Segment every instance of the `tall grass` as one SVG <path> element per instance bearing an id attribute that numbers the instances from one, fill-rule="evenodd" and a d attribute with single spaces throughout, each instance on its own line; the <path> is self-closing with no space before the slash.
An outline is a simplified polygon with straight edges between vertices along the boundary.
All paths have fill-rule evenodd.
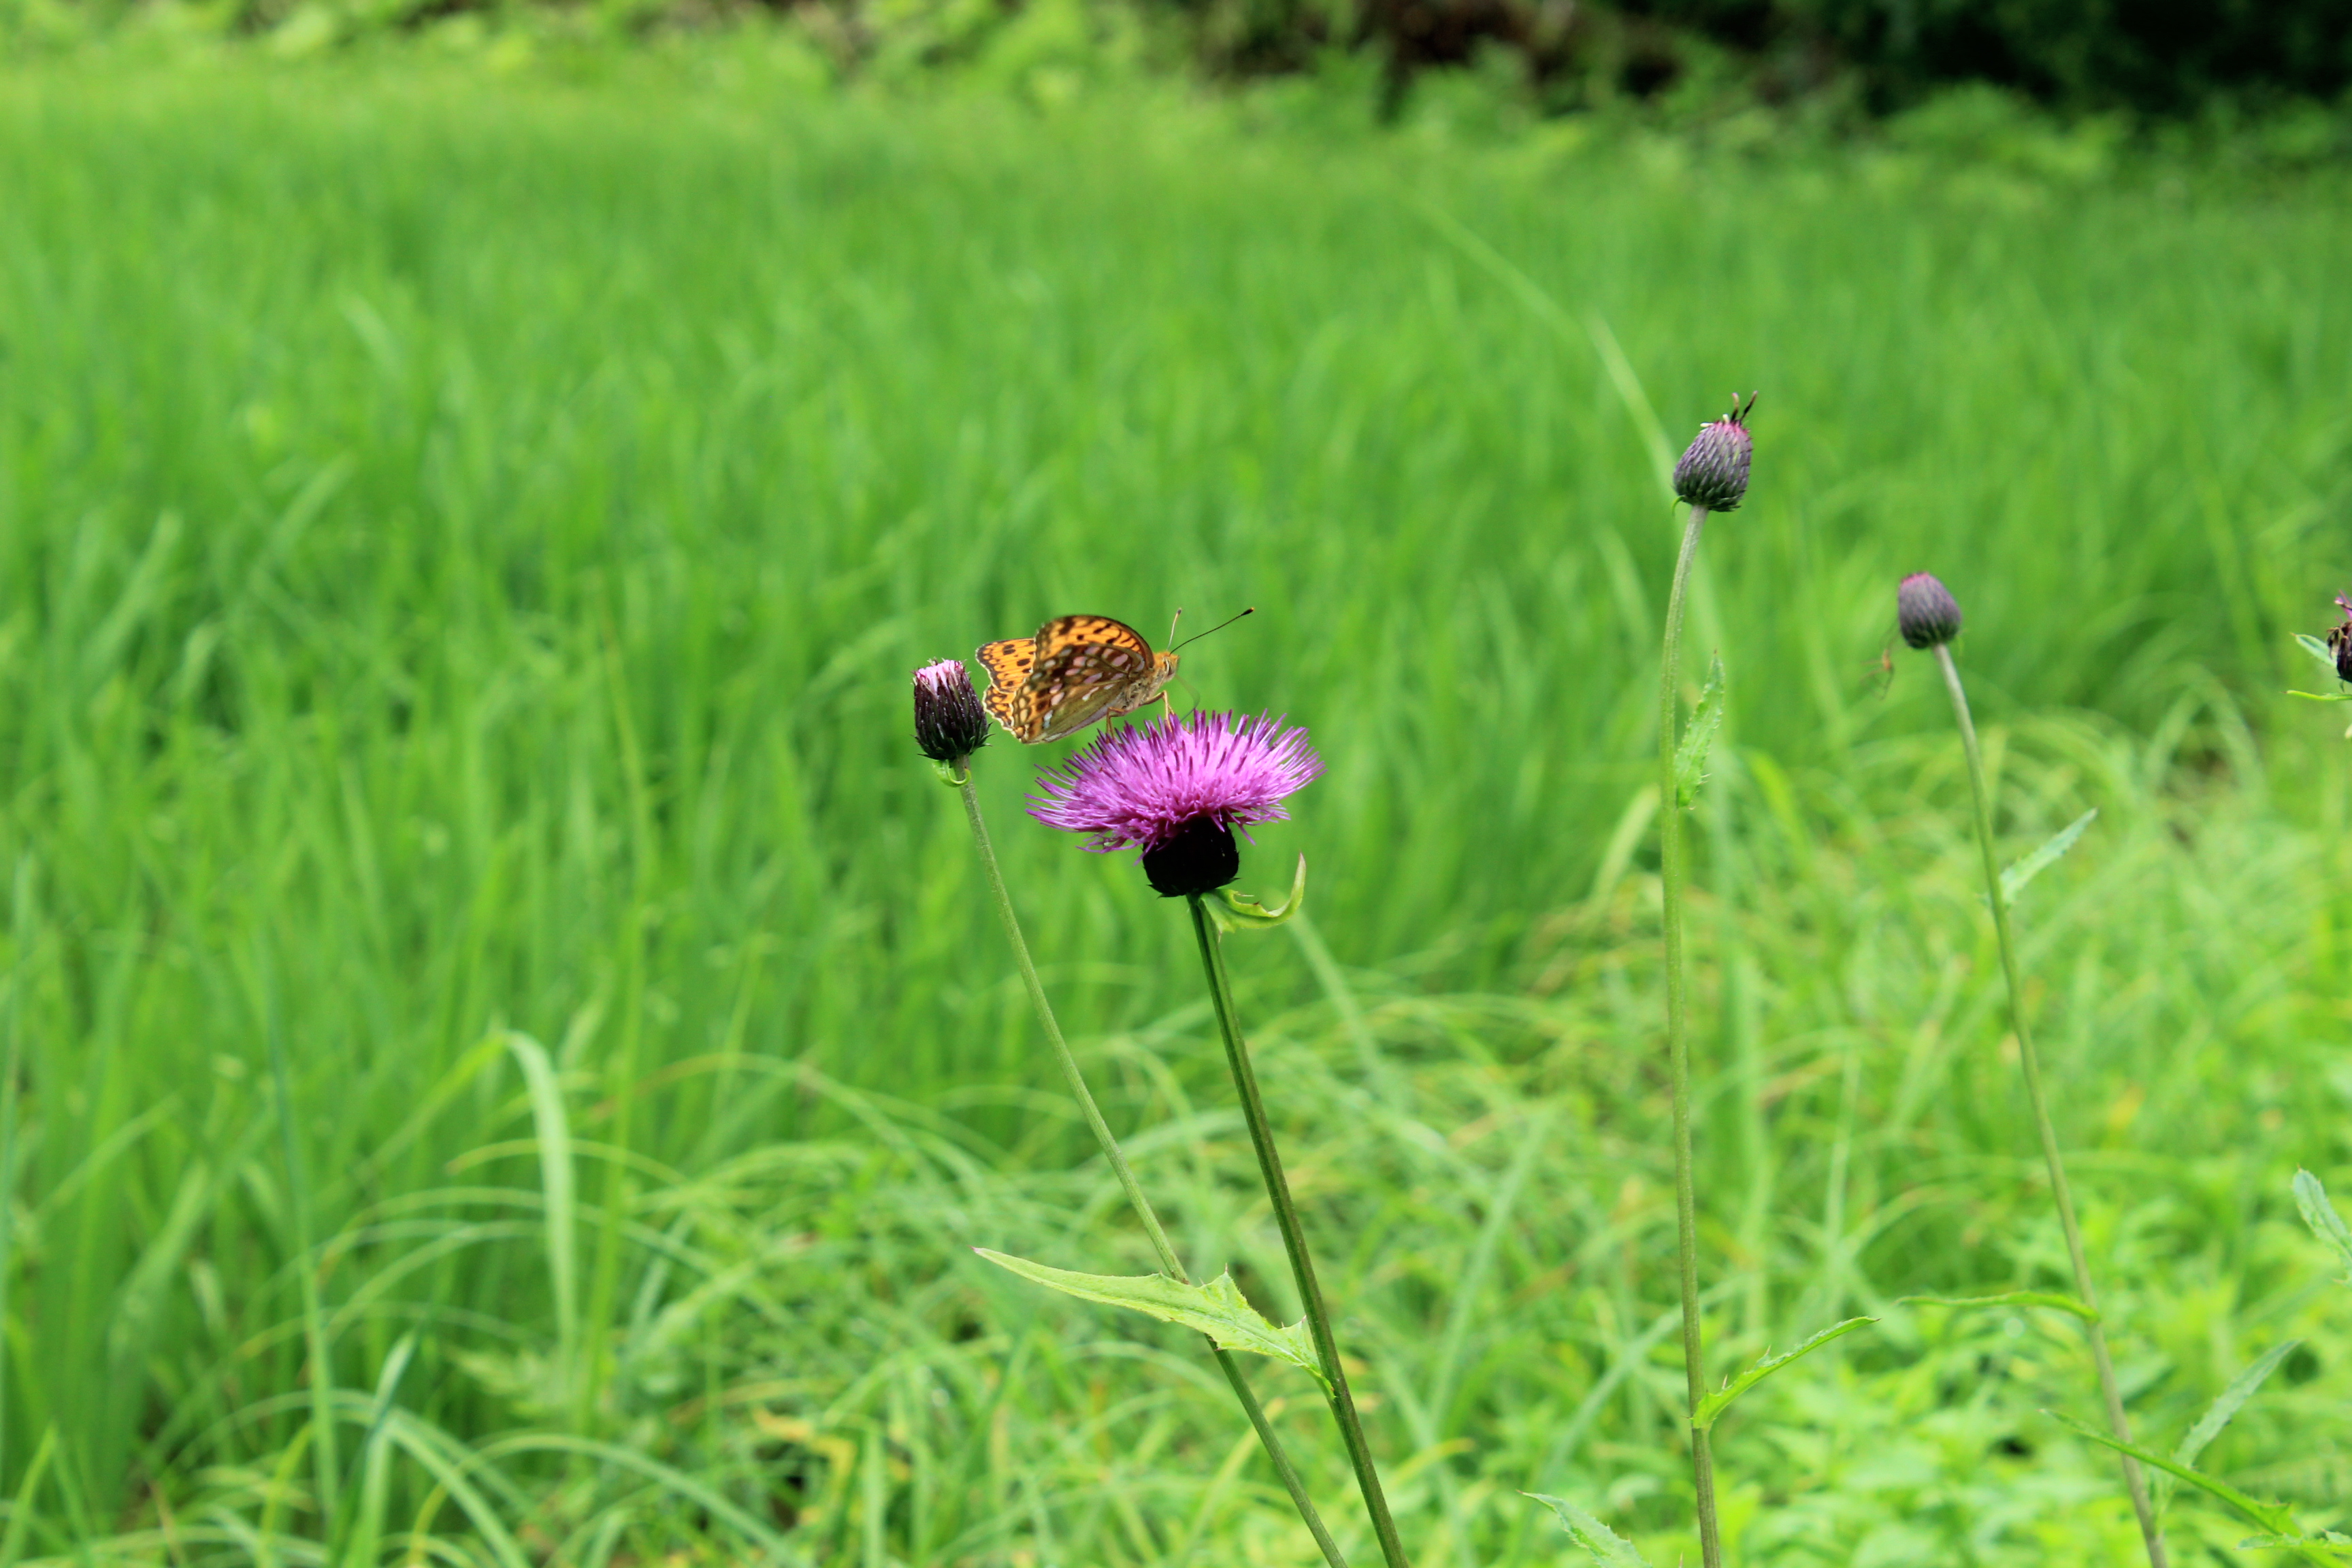
<path id="1" fill-rule="evenodd" d="M 2347 1321 L 2284 1202 L 2294 1164 L 2338 1174 L 2347 781 L 2332 731 L 2269 700 L 2345 575 L 2347 207 L 2325 182 L 2250 195 L 2168 174 L 2069 194 L 1895 161 L 1704 163 L 1643 142 L 1583 154 L 1423 140 L 1341 146 L 1224 106 L 1082 104 L 1061 113 L 800 97 L 735 57 L 568 81 L 410 58 L 287 69 L 59 63 L 0 80 L 0 852 L 13 869 L 5 1013 L 16 1044 L 0 1483 L 22 1549 L 320 1562 L 320 1459 L 338 1461 L 340 1550 L 603 1563 L 668 1550 L 852 1563 L 1301 1563 L 1312 1553 L 1204 1367 L 1141 1376 L 1135 1336 L 957 1262 L 961 1245 L 1149 1267 L 1034 1045 L 956 816 L 906 737 L 905 671 L 1060 611 L 1261 610 L 1185 662 L 1204 699 L 1309 722 L 1331 771 L 1248 873 L 1314 858 L 1317 927 L 1244 978 L 1302 1201 L 1357 1248 L 1328 1260 L 1416 1563 L 1558 1562 L 1514 1488 L 1578 1493 L 1636 1535 L 1679 1518 L 1648 808 L 1649 677 L 1674 522 L 1619 391 L 1425 216 L 1435 203 L 1574 314 L 1597 310 L 1675 423 L 1763 385 L 1756 499 L 1716 532 L 1690 635 L 1725 658 L 1735 704 L 1698 831 L 1698 1062 L 1723 1363 L 1907 1291 L 2058 1279 L 2063 1257 L 2015 1131 L 1995 972 L 1931 681 L 1876 679 L 1895 574 L 1933 563 L 1969 605 L 1966 660 L 2019 844 L 2098 805 L 2093 837 L 2036 886 L 2022 940 L 2137 1429 L 2162 1447 L 2255 1349 L 2292 1325 L 2308 1343 L 2210 1462 L 2333 1497 Z M 1892 1314 L 1878 1339 L 1751 1395 L 1723 1483 L 1740 1562 L 2095 1561 L 2131 1531 L 2106 1464 L 2032 1414 L 2084 1385 L 2063 1327 Z M 1132 896 L 1131 875 L 1017 830 L 1022 760 L 992 750 L 978 774 L 1054 996 L 1187 1257 L 1297 1316 L 1231 1118 L 1193 1105 L 1217 1067 L 1178 930 Z"/>

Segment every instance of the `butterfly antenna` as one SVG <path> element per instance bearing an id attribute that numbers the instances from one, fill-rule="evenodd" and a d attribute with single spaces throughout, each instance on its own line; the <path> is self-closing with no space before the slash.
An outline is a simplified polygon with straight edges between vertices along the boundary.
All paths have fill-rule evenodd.
<path id="1" fill-rule="evenodd" d="M 1168 640 L 1172 648 L 1175 643 L 1177 627 L 1183 611 L 1182 607 L 1179 606 L 1171 616 L 1171 628 Z"/>
<path id="2" fill-rule="evenodd" d="M 1255 606 L 1251 606 L 1223 622 L 1179 644 L 1173 643 L 1174 627 L 1171 622 L 1171 647 L 1169 651 L 1173 652 L 1191 642 L 1199 640 L 1255 613 Z"/>

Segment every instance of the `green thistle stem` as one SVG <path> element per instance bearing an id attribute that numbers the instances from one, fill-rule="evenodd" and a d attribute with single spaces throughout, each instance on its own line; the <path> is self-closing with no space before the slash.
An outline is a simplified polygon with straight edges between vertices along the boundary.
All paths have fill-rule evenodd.
<path id="1" fill-rule="evenodd" d="M 954 776 L 993 899 L 1029 998 L 1071 1092 L 1132 1208 L 1146 1231 L 1165 1274 L 1181 1283 L 1192 1282 L 1114 1135 L 1102 1116 L 1045 995 L 1011 900 L 971 779 L 967 759 L 954 766 Z M 1206 1341 L 1277 1474 L 1329 1568 L 1349 1568 L 1233 1352 Z"/>
<path id="2" fill-rule="evenodd" d="M 1188 901 L 1233 1078 L 1320 1363 L 1329 1384 L 1329 1404 L 1339 1428 L 1387 1568 L 1409 1568 L 1345 1374 L 1329 1319 L 1240 1027 L 1217 931 L 1202 896 L 1192 895 Z"/>
<path id="3" fill-rule="evenodd" d="M 2127 1420 L 2105 1339 L 2068 1183 L 2042 1084 L 2038 1054 L 2026 1021 L 2019 967 L 1996 855 L 1990 802 L 1979 746 L 1963 687 L 1948 644 L 1937 643 L 1934 648 L 1950 696 L 1966 757 L 1972 791 L 1978 839 L 2007 988 L 2013 1035 L 2070 1261 L 2077 1297 L 2095 1314 L 2084 1321 L 2112 1435 L 2120 1442 L 2131 1441 Z M 2140 1465 L 2127 1454 L 2118 1457 L 2152 1568 L 2167 1568 L 2168 1558 Z"/>
<path id="4" fill-rule="evenodd" d="M 1679 713 L 1679 662 L 1686 591 L 1707 510 L 1692 507 L 1675 570 L 1664 636 L 1658 727 L 1661 852 L 1664 960 L 1677 1232 L 1678 1280 L 1688 1402 L 1694 1416 L 1705 1394 L 1702 1321 L 1697 1272 L 1687 1009 L 1683 952 L 1684 903 L 1688 870 L 1683 820 L 1677 796 L 1675 758 Z M 1690 1431 L 1696 1506 L 1704 1568 L 1723 1568 L 1709 1433 L 1694 1427 Z"/>

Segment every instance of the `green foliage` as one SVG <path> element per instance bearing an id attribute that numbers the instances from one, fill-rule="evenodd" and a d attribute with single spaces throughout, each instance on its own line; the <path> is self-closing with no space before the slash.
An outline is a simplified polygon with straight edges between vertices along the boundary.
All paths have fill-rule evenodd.
<path id="1" fill-rule="evenodd" d="M 2295 642 L 2322 665 L 2329 679 L 2339 676 L 2336 654 L 2320 638 L 2299 633 L 2294 636 Z M 2288 694 L 2311 700 L 2332 702 L 2352 700 L 2352 692 L 2339 689 L 2322 693 L 2292 691 Z"/>
<path id="2" fill-rule="evenodd" d="M 2084 813 L 2027 856 L 2002 870 L 2000 880 L 2000 895 L 2004 905 L 2013 906 L 2018 896 L 2028 884 L 2070 850 L 2098 815 L 2095 808 Z"/>
<path id="3" fill-rule="evenodd" d="M 2271 1539 L 2280 1545 L 2301 1540 L 2301 1532 L 2285 1506 L 2253 1497 L 2239 1488 L 2135 1444 L 2123 1442 L 2084 1423 L 2062 1415 L 2056 1418 L 2085 1438 L 2138 1459 L 2143 1465 L 2216 1498 L 2252 1522 L 2273 1533 Z"/>
<path id="4" fill-rule="evenodd" d="M 2298 1169 L 2294 1179 L 2293 1189 L 2298 1211 L 2315 1237 L 2336 1250 L 2339 1259 L 2352 1271 L 2352 1231 L 2326 1194 L 2323 1184 L 2307 1170 Z M 2347 1282 L 2352 1284 L 2352 1272 L 2347 1272 Z"/>
<path id="5" fill-rule="evenodd" d="M 2095 1321 L 2098 1314 L 2075 1298 L 2051 1292 L 2020 1290 L 1973 1297 L 1953 1297 L 1925 1295 L 1906 1296 L 1899 1299 L 1905 1304 L 1927 1305 L 1963 1310 L 1980 1310 L 2016 1306 L 2040 1307 L 2065 1312 L 2086 1321 Z"/>
<path id="6" fill-rule="evenodd" d="M 1549 1506 L 1568 1531 L 1601 1568 L 1648 1568 L 1647 1561 L 1635 1547 L 1596 1518 L 1566 1500 L 1541 1494 L 1528 1494 L 1535 1500 Z"/>
<path id="7" fill-rule="evenodd" d="M 2201 1451 L 2218 1436 L 2285 1358 L 2300 1346 L 2301 1341 L 2287 1340 L 2267 1352 L 2235 1378 L 2183 1438 L 2171 1456 L 2177 1464 L 2193 1466 Z"/>
<path id="8" fill-rule="evenodd" d="M 1284 901 L 1269 910 L 1256 897 L 1235 893 L 1230 889 L 1222 889 L 1207 905 L 1219 930 L 1228 932 L 1269 931 L 1281 926 L 1304 912 L 1307 881 L 1307 864 L 1303 854 L 1298 858 L 1291 888 Z"/>
<path id="9" fill-rule="evenodd" d="M 1702 1398 L 1689 1418 L 1693 1427 L 1703 1431 L 1709 1430 L 1731 1405 L 1763 1380 L 1833 1340 L 1879 1321 L 1874 1318 L 1856 1317 L 1821 1331 L 1790 1350 L 1777 1355 L 1768 1355 L 1741 1372 Z"/>
<path id="10" fill-rule="evenodd" d="M 1724 670 L 1719 652 L 1712 656 L 1706 683 L 1676 746 L 1675 759 L 1676 805 L 1687 810 L 1696 805 L 1705 776 L 1708 751 L 1722 724 L 1724 713 Z"/>
<path id="11" fill-rule="evenodd" d="M 1562 1556 L 1523 1489 L 1588 1499 L 1657 1563 L 1686 1555 L 1656 988 L 1655 864 L 1643 844 L 1657 618 L 1675 539 L 1646 434 L 1583 323 L 1600 319 L 1653 405 L 1680 423 L 1760 384 L 1757 489 L 1709 540 L 1691 616 L 1741 679 L 1693 823 L 1706 1246 L 1738 1263 L 1710 1302 L 1712 1380 L 1890 1295 L 2062 1279 L 2063 1253 L 2020 1142 L 1944 699 L 1916 660 L 1878 680 L 1895 578 L 1966 540 L 1970 669 L 2016 843 L 2099 806 L 2101 841 L 2034 883 L 2033 1003 L 2137 1421 L 2184 1430 L 2263 1346 L 2304 1340 L 2207 1452 L 2219 1474 L 2332 1524 L 2352 1296 L 2326 1290 L 2285 1189 L 2294 1161 L 2340 1180 L 2342 997 L 2352 994 L 2352 777 L 2274 699 L 2315 578 L 2340 583 L 2352 323 L 2332 302 L 2352 223 L 2336 186 L 1939 184 L 1875 156 L 1717 163 L 1690 146 L 1354 142 L 1284 121 L 1280 103 L 909 101 L 810 92 L 797 46 L 512 60 L 438 36 L 397 58 L 226 56 L 200 76 L 92 57 L 0 79 L 0 858 L 12 868 L 0 1013 L 16 1049 L 0 1409 L 0 1555 L 314 1562 L 320 1550 L 303 1272 L 316 1279 L 339 1438 L 342 1561 L 740 1562 L 779 1534 L 807 1561 L 1286 1564 L 1314 1559 L 1193 1333 L 977 1277 L 969 1240 L 1139 1274 L 1151 1261 L 1035 1043 L 957 810 L 908 741 L 907 671 L 1067 608 L 1154 624 L 1181 603 L 1264 606 L 1184 663 L 1202 703 L 1289 712 L 1331 765 L 1246 852 L 1245 889 L 1312 855 L 1318 910 L 1252 952 L 1242 1000 L 1333 1294 L 1407 1533 L 1495 1568 Z M 1723 1477 L 1741 1563 L 1814 1564 L 1830 1541 L 1885 1562 L 2106 1562 L 2121 1505 L 2108 1458 L 2032 1415 L 2088 1385 L 2077 1331 L 2042 1313 L 1912 1314 L 1745 1395 Z M 1294 1315 L 1176 911 L 1018 811 L 1034 752 L 992 745 L 975 769 L 1054 997 L 1181 1249 Z M 311 1224 L 305 1254 L 281 1156 L 264 1002 L 274 992 Z M 1561 308 L 1561 337 L 1421 216 L 1438 203 Z M 1277 1415 L 1321 1498 L 1349 1488 L 1305 1386 Z M 2245 1529 L 2184 1488 L 2170 1528 L 2226 1552 Z"/>
<path id="12" fill-rule="evenodd" d="M 1138 1277 L 1098 1276 L 1062 1270 L 977 1247 L 977 1255 L 1018 1276 L 1076 1299 L 1128 1309 L 1161 1321 L 1199 1331 L 1222 1347 L 1282 1360 L 1327 1383 L 1305 1321 L 1284 1327 L 1269 1321 L 1245 1301 L 1229 1273 L 1222 1273 L 1204 1284 L 1186 1283 L 1156 1274 Z"/>

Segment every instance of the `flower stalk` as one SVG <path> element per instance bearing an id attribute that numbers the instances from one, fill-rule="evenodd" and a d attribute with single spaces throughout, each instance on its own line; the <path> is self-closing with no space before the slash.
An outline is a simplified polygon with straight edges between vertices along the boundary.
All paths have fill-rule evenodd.
<path id="1" fill-rule="evenodd" d="M 1687 1005 L 1684 960 L 1684 908 L 1688 872 L 1683 814 L 1678 803 L 1676 759 L 1681 642 L 1688 583 L 1708 512 L 1705 505 L 1692 505 L 1672 581 L 1664 635 L 1659 706 L 1658 744 L 1666 1026 L 1671 1082 L 1673 1149 L 1677 1233 L 1677 1272 L 1688 1404 L 1694 1417 L 1705 1394 L 1702 1312 L 1697 1271 Z M 1723 1568 L 1709 1432 L 1694 1426 L 1690 1430 L 1695 1500 L 1704 1568 Z"/>
<path id="2" fill-rule="evenodd" d="M 1219 933 L 1202 894 L 1188 895 L 1190 912 L 1228 1060 L 1258 1163 L 1328 1388 L 1328 1404 L 1339 1426 L 1387 1568 L 1409 1568 L 1351 1393 L 1293 1195 L 1290 1191 L 1238 1019 Z"/>
<path id="3" fill-rule="evenodd" d="M 2026 1018 L 2019 967 L 1994 843 L 1990 800 L 1979 747 L 1966 695 L 1946 635 L 1921 646 L 1931 647 L 1945 679 L 1962 742 L 1971 786 L 1977 834 L 2022 1073 L 2068 1254 L 2077 1298 L 2091 1314 L 2084 1321 L 2111 1433 L 2119 1443 L 2131 1442 L 2127 1419 L 2101 1321 L 2074 1205 L 2042 1082 L 2038 1055 Z M 2127 1453 L 2118 1456 L 2151 1568 L 2168 1568 L 2168 1557 L 2140 1463 Z M 1955 609 L 1950 623 L 1957 631 L 1958 615 Z"/>
<path id="4" fill-rule="evenodd" d="M 1103 1117 L 1045 995 L 1009 895 L 971 779 L 968 756 L 947 763 L 962 801 L 989 887 L 1030 1002 L 1070 1091 L 1138 1219 L 1141 1222 L 1164 1273 L 1181 1283 L 1192 1282 L 1113 1132 Z M 1349 1567 L 1233 1352 L 1209 1342 L 1213 1353 L 1328 1568 Z"/>

